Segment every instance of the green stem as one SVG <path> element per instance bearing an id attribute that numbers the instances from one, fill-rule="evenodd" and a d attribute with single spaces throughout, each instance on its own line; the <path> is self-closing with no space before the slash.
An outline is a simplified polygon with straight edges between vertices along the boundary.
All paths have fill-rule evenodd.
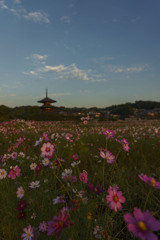
<path id="1" fill-rule="evenodd" d="M 150 192 L 151 194 L 151 189 L 150 189 L 147 195 L 145 203 L 143 209 L 144 212 L 146 208 L 146 206 L 149 198 Z"/>

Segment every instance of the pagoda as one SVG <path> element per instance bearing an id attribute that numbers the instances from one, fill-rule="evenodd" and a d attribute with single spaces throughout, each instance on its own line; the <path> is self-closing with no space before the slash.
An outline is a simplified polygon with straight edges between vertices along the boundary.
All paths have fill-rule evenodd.
<path id="1" fill-rule="evenodd" d="M 48 93 L 46 88 L 46 97 L 43 99 L 39 101 L 36 102 L 40 103 L 44 103 L 43 104 L 41 108 L 43 112 L 53 112 L 53 108 L 55 108 L 50 104 L 55 102 L 56 102 L 56 101 L 49 98 L 48 97 Z"/>

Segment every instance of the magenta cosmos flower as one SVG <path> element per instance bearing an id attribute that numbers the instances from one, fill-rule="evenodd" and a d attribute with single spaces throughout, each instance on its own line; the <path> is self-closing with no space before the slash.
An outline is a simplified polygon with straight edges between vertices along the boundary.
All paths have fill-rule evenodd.
<path id="1" fill-rule="evenodd" d="M 73 160 L 76 161 L 80 158 L 79 157 L 78 154 L 73 154 L 72 157 Z"/>
<path id="2" fill-rule="evenodd" d="M 138 175 L 140 179 L 153 187 L 160 189 L 160 182 L 157 182 L 153 177 L 149 177 L 146 175 L 140 174 L 142 175 Z"/>
<path id="3" fill-rule="evenodd" d="M 158 237 L 151 231 L 159 231 L 160 229 L 160 221 L 156 220 L 147 209 L 143 214 L 142 211 L 140 209 L 136 208 L 134 208 L 134 218 L 130 213 L 126 213 L 124 216 L 124 220 L 128 223 L 128 230 L 133 233 L 133 235 L 138 237 L 143 240 L 158 240 Z"/>
<path id="4" fill-rule="evenodd" d="M 57 216 L 53 217 L 53 220 L 48 222 L 48 228 L 47 226 L 48 235 L 58 234 L 57 235 L 58 237 L 63 229 L 64 228 L 68 227 L 70 224 L 71 223 L 69 219 L 68 221 L 69 212 L 67 208 L 65 207 L 63 208 L 59 211 L 59 214 L 57 218 Z"/>
<path id="5" fill-rule="evenodd" d="M 51 159 L 49 158 L 52 158 L 53 154 L 54 156 L 55 150 L 55 146 L 53 145 L 49 142 L 46 143 L 45 142 L 41 148 L 41 157 L 47 158 Z"/>
<path id="6" fill-rule="evenodd" d="M 98 195 L 99 195 L 104 192 L 104 189 L 100 187 L 100 184 L 97 184 L 95 188 L 92 183 L 89 183 L 88 186 L 92 192 L 93 192 Z"/>
<path id="7" fill-rule="evenodd" d="M 115 156 L 110 152 L 106 149 L 103 150 L 105 151 L 100 150 L 100 156 L 105 159 L 106 159 L 107 163 L 112 164 L 115 160 Z"/>
<path id="8" fill-rule="evenodd" d="M 87 172 L 86 171 L 82 171 L 84 172 L 80 173 L 79 178 L 81 182 L 86 183 L 87 183 L 88 179 L 87 176 Z"/>
<path id="9" fill-rule="evenodd" d="M 11 167 L 11 169 L 8 175 L 8 178 L 16 179 L 17 176 L 20 176 L 21 168 L 20 170 L 18 166 L 14 166 L 16 167 Z"/>
<path id="10" fill-rule="evenodd" d="M 107 127 L 103 132 L 103 134 L 107 136 L 108 138 L 112 138 L 116 135 L 115 134 L 114 130 L 109 130 Z"/>
<path id="11" fill-rule="evenodd" d="M 112 188 L 111 185 L 108 190 L 109 195 L 106 195 L 106 199 L 109 204 L 109 207 L 116 212 L 118 211 L 116 210 L 122 210 L 122 206 L 121 203 L 124 203 L 126 200 L 124 196 L 122 196 L 122 191 L 118 191 L 117 192 L 118 188 L 115 184 Z"/>

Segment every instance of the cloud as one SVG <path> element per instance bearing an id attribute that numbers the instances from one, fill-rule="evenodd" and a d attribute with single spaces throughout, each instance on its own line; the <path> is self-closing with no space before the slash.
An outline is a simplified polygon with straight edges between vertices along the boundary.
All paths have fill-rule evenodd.
<path id="1" fill-rule="evenodd" d="M 116 73 L 124 73 L 135 72 L 139 73 L 137 72 L 142 72 L 147 70 L 148 66 L 146 63 L 145 65 L 133 66 L 130 67 L 122 66 L 109 65 L 107 66 L 109 70 L 110 71 Z"/>
<path id="2" fill-rule="evenodd" d="M 47 55 L 33 54 L 31 56 L 27 56 L 26 59 L 32 59 L 42 61 L 42 60 L 46 60 L 48 56 Z"/>
<path id="3" fill-rule="evenodd" d="M 103 57 L 92 58 L 88 59 L 97 63 L 99 62 L 106 61 L 114 60 L 115 58 L 111 56 L 101 56 Z"/>
<path id="4" fill-rule="evenodd" d="M 4 9 L 8 10 L 8 6 L 6 5 L 4 0 L 0 0 L 0 6 L 3 10 Z"/>
<path id="5" fill-rule="evenodd" d="M 50 94 L 48 95 L 52 97 L 57 96 L 68 96 L 73 94 L 71 93 L 52 93 L 54 94 Z"/>
<path id="6" fill-rule="evenodd" d="M 70 16 L 62 16 L 61 19 L 63 21 L 66 23 L 70 24 L 71 23 L 71 19 Z"/>
<path id="7" fill-rule="evenodd" d="M 29 20 L 35 22 L 42 23 L 42 22 L 46 23 L 50 23 L 50 21 L 48 17 L 47 13 L 46 13 L 42 11 L 36 11 L 28 12 L 27 9 L 23 8 L 23 7 L 20 0 L 14 0 L 10 1 L 11 4 L 12 2 L 14 7 L 10 7 L 5 4 L 5 0 L 0 0 L 0 8 L 4 10 L 7 10 L 16 16 L 21 17 L 22 17 L 27 20 Z"/>
<path id="8" fill-rule="evenodd" d="M 24 18 L 28 20 L 30 20 L 34 22 L 40 22 L 38 23 L 42 22 L 46 23 L 50 23 L 50 21 L 46 13 L 38 11 L 34 11 L 36 12 L 29 12 L 23 15 Z"/>
<path id="9" fill-rule="evenodd" d="M 42 78 L 45 79 L 46 77 L 46 73 L 48 78 L 53 79 L 53 75 L 54 76 L 54 80 L 78 80 L 94 82 L 102 82 L 107 81 L 106 76 L 101 74 L 97 74 L 93 73 L 91 69 L 88 69 L 86 70 L 78 68 L 78 67 L 75 63 L 68 65 L 58 64 L 60 65 L 50 65 L 46 64 L 44 60 L 46 60 L 48 56 L 46 55 L 41 55 L 36 53 L 29 56 L 27 56 L 26 59 L 28 60 L 32 60 L 32 61 L 34 68 L 31 69 L 31 70 L 23 72 L 23 74 L 29 75 L 31 76 L 35 76 L 42 79 Z"/>
<path id="10" fill-rule="evenodd" d="M 63 65 L 58 65 L 60 66 L 45 66 L 44 71 L 45 72 L 51 71 L 60 72 L 65 70 L 67 68 Z"/>

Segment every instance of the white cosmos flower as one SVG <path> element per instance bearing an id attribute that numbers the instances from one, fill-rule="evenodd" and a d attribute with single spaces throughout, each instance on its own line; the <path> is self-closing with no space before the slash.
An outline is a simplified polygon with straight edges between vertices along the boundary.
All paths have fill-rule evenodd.
<path id="1" fill-rule="evenodd" d="M 6 177 L 7 175 L 7 173 L 5 169 L 0 169 L 0 180 Z"/>
<path id="2" fill-rule="evenodd" d="M 31 163 L 30 165 L 30 169 L 33 170 L 35 170 L 37 166 L 37 164 L 35 163 Z"/>
<path id="3" fill-rule="evenodd" d="M 36 180 L 38 181 L 35 181 L 31 182 L 29 187 L 33 189 L 33 188 L 37 188 L 40 187 L 40 183 L 39 185 L 40 181 Z"/>

